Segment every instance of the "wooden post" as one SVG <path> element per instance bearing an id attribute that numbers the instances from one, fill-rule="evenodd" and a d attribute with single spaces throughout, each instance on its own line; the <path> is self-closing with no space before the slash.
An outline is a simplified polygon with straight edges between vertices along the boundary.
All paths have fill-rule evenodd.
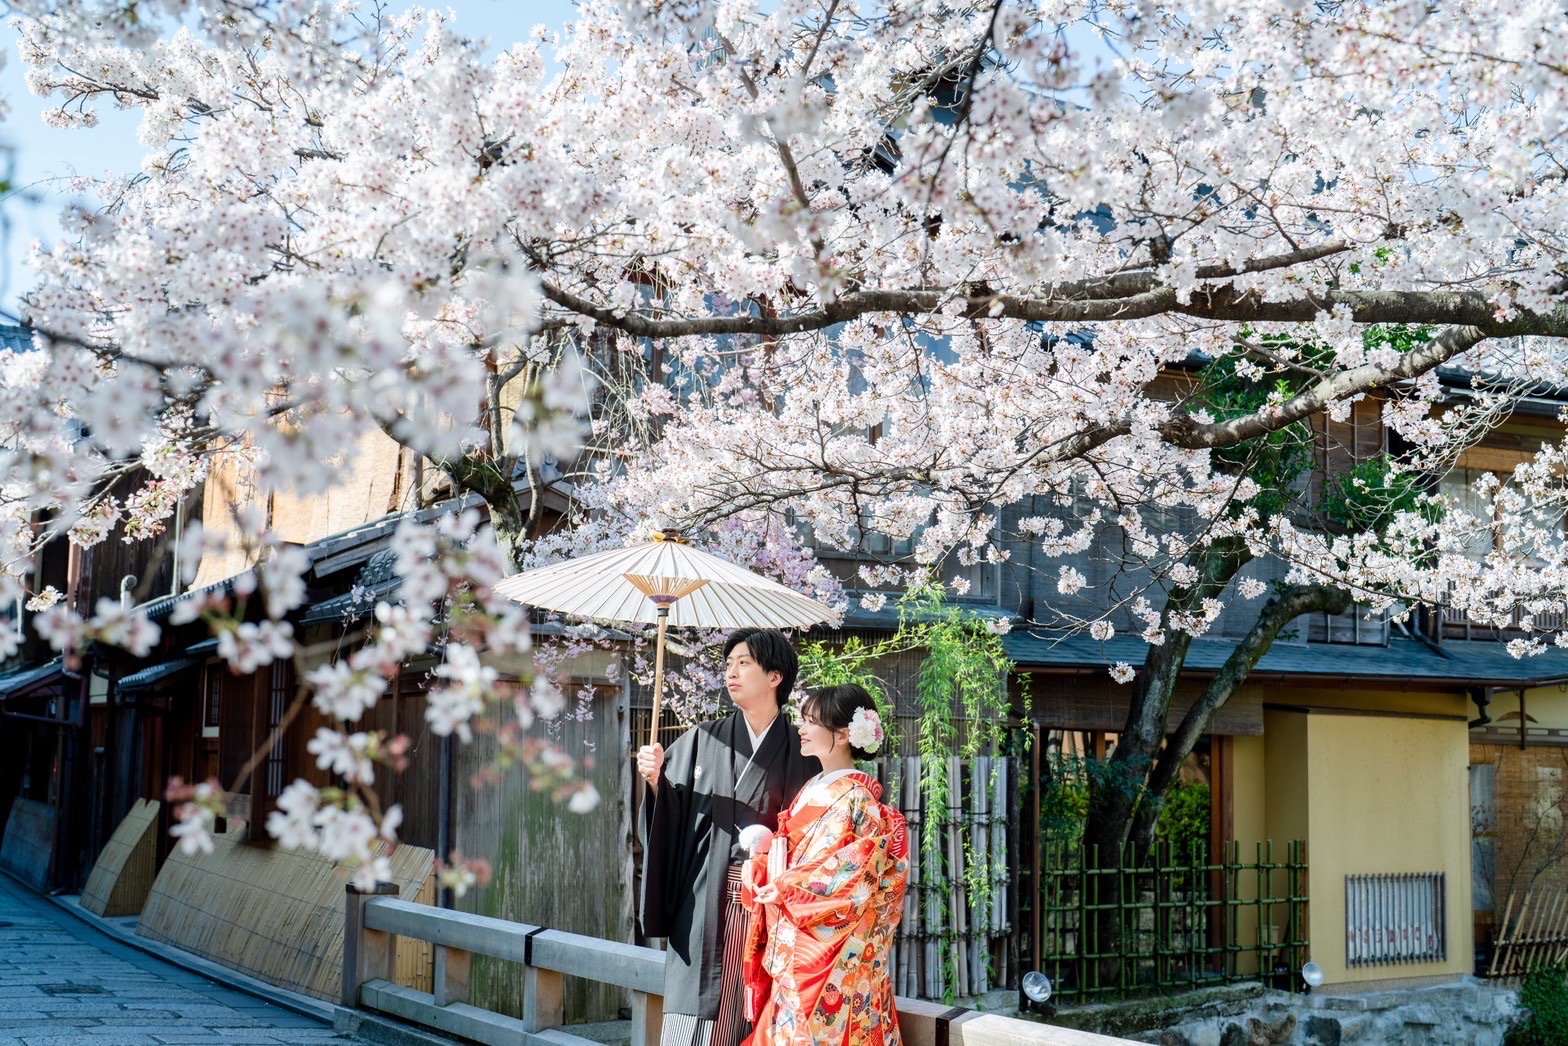
<path id="1" fill-rule="evenodd" d="M 523 1020 L 526 1031 L 533 1033 L 561 1027 L 564 1022 L 564 975 L 559 972 L 532 966 L 525 968 Z"/>
<path id="2" fill-rule="evenodd" d="M 369 891 L 363 891 L 351 882 L 345 885 L 345 921 L 343 947 L 343 968 L 340 1001 L 345 1008 L 357 1008 L 360 985 L 370 979 L 392 980 L 395 945 L 392 935 L 381 931 L 367 930 L 364 924 L 364 906 L 368 898 L 399 894 L 399 888 L 395 883 L 377 882 Z"/>
<path id="3" fill-rule="evenodd" d="M 436 945 L 434 951 L 433 995 L 435 1005 L 444 1006 L 454 1002 L 467 1002 L 469 998 L 471 964 L 472 952 L 442 945 Z"/>
<path id="4" fill-rule="evenodd" d="M 250 679 L 248 713 L 251 744 L 256 752 L 249 778 L 242 786 L 250 801 L 250 815 L 246 825 L 246 840 L 253 842 L 270 842 L 270 837 L 263 826 L 268 812 L 265 782 L 267 771 L 267 760 L 270 756 L 270 726 L 268 722 L 270 669 L 264 669 L 253 673 Z"/>
<path id="5" fill-rule="evenodd" d="M 631 1046 L 655 1046 L 659 1043 L 662 1030 L 663 1009 L 661 996 L 634 990 L 631 993 Z"/>

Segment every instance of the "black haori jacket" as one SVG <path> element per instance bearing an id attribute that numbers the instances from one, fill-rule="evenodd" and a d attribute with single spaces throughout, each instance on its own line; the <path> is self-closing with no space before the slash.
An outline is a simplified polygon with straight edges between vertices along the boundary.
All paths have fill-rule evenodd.
<path id="1" fill-rule="evenodd" d="M 800 755 L 798 739 L 782 711 L 766 733 L 754 760 L 745 720 L 739 712 L 692 728 L 668 748 L 657 791 L 645 791 L 637 828 L 644 851 L 640 909 L 642 934 L 667 939 L 664 1011 L 713 1020 L 717 1015 L 720 989 L 724 888 L 730 863 L 744 858 L 736 842 L 739 831 L 756 823 L 775 829 L 779 814 L 820 767 L 817 759 Z"/>

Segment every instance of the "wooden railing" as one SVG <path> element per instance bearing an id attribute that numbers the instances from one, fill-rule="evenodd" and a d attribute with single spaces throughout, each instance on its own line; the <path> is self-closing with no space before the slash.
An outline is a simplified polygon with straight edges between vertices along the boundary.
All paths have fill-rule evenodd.
<path id="1" fill-rule="evenodd" d="M 369 893 L 347 885 L 341 1003 L 346 1008 L 364 1008 L 487 1044 L 549 1044 L 571 1046 L 592 1042 L 564 1031 L 563 979 L 567 974 L 630 990 L 632 1046 L 656 1046 L 663 1017 L 664 955 L 662 951 L 398 900 L 395 884 L 379 884 Z M 1045 1046 L 1126 1046 L 1127 1040 L 900 997 L 896 1002 L 905 1046 L 1007 1046 L 1027 1043 Z M 474 954 L 518 962 L 524 966 L 524 1005 L 521 1019 L 495 1013 L 468 1003 L 469 971 Z M 397 936 L 417 938 L 434 944 L 434 992 L 419 991 L 392 983 L 392 961 Z"/>
<path id="2" fill-rule="evenodd" d="M 1531 615 L 1531 628 L 1527 630 L 1523 626 L 1524 610 L 1517 607 L 1512 610 L 1507 621 L 1497 626 L 1474 624 L 1464 610 L 1446 607 L 1436 609 L 1440 639 L 1473 640 L 1495 640 L 1535 635 L 1560 629 L 1568 624 L 1568 616 L 1560 613 L 1547 613 Z"/>

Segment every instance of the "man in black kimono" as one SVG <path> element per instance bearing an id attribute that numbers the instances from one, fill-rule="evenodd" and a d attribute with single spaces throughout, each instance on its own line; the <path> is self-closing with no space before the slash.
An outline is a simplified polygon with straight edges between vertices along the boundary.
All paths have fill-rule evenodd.
<path id="1" fill-rule="evenodd" d="M 726 688 L 737 710 L 721 720 L 701 723 L 674 742 L 666 753 L 659 744 L 640 748 L 637 769 L 647 784 L 639 819 L 639 835 L 645 852 L 640 911 L 643 935 L 667 938 L 663 1046 L 736 1046 L 751 1030 L 744 1018 L 740 974 L 746 915 L 739 902 L 739 865 L 746 855 L 736 841 L 740 831 L 754 824 L 774 830 L 779 814 L 821 766 L 815 758 L 801 757 L 797 736 L 781 711 L 795 682 L 798 661 L 789 639 L 776 630 L 740 629 L 724 645 Z"/>

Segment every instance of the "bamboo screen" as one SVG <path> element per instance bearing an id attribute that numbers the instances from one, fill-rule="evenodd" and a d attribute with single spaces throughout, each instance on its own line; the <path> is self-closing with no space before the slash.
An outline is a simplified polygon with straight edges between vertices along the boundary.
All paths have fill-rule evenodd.
<path id="1" fill-rule="evenodd" d="M 142 913 L 137 933 L 150 939 L 173 945 L 267 982 L 322 999 L 338 999 L 341 981 L 345 872 L 312 853 L 257 846 L 243 842 L 243 830 L 216 835 L 214 854 L 190 856 L 175 849 L 159 874 Z M 418 847 L 400 846 L 389 857 L 401 899 L 425 903 L 434 903 L 433 852 Z M 431 945 L 399 938 L 396 965 L 397 983 L 430 991 L 432 969 Z"/>
<path id="2" fill-rule="evenodd" d="M 140 914 L 153 885 L 156 872 L 156 838 L 159 802 L 138 798 L 100 853 L 81 896 L 81 907 L 94 914 L 109 917 Z"/>

